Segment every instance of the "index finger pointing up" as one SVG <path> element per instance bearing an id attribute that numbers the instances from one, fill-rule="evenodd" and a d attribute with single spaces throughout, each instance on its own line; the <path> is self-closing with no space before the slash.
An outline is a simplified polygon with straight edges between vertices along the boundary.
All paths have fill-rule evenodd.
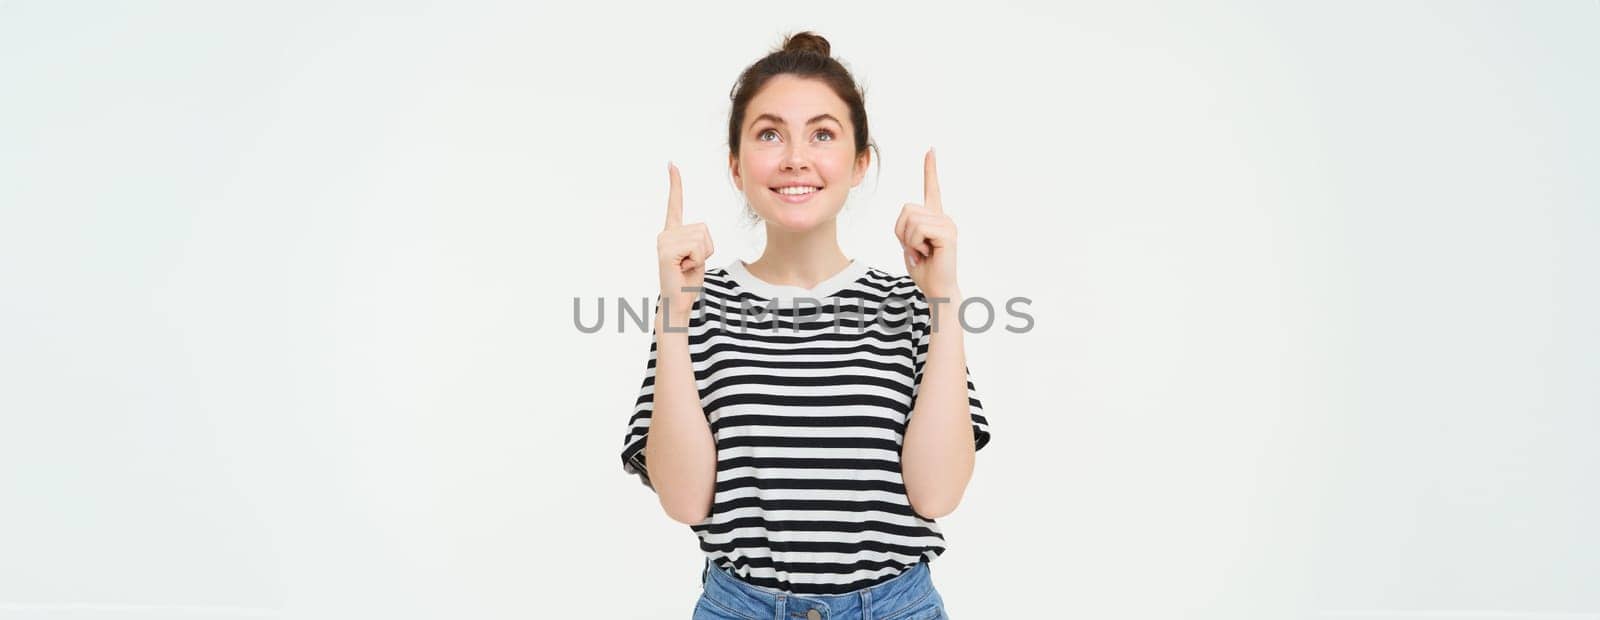
<path id="1" fill-rule="evenodd" d="M 935 212 L 942 212 L 942 202 L 938 180 L 934 150 L 930 147 L 925 156 L 924 173 L 924 206 Z"/>
<path id="2" fill-rule="evenodd" d="M 668 228 L 682 225 L 682 191 L 679 171 L 673 163 L 669 162 L 669 194 L 665 226 Z"/>

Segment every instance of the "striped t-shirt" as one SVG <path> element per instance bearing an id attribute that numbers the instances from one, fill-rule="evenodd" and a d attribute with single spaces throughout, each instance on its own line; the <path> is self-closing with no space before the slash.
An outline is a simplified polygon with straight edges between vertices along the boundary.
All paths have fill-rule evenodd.
<path id="1" fill-rule="evenodd" d="M 739 259 L 724 268 L 707 269 L 702 292 L 691 307 L 688 336 L 690 357 L 703 409 L 715 441 L 718 468 L 709 518 L 691 526 L 706 557 L 749 583 L 794 593 L 821 595 L 845 593 L 885 582 L 920 562 L 933 560 L 945 550 L 944 538 L 937 523 L 912 511 L 901 475 L 900 450 L 929 347 L 929 303 L 909 276 L 894 276 L 856 261 L 812 289 L 769 284 L 752 276 Z M 645 378 L 628 424 L 621 456 L 624 470 L 650 486 L 644 454 L 652 412 L 657 349 L 653 334 Z M 968 369 L 967 389 L 976 449 L 984 448 L 991 436 Z M 939 312 L 956 311 L 946 302 Z"/>

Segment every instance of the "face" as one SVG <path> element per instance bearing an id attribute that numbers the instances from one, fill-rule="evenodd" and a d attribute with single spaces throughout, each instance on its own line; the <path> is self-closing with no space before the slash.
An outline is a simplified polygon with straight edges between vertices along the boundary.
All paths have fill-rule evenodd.
<path id="1" fill-rule="evenodd" d="M 802 232 L 837 217 L 851 189 L 861 182 L 870 158 L 866 151 L 858 159 L 854 151 L 854 136 L 846 103 L 821 81 L 784 74 L 771 78 L 749 103 L 741 132 L 739 155 L 729 155 L 733 179 L 753 210 L 767 223 L 794 232 Z"/>

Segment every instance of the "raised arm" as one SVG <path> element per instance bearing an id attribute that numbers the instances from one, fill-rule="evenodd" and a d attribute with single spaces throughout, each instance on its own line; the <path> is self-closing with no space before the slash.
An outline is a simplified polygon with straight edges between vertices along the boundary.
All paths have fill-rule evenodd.
<path id="1" fill-rule="evenodd" d="M 653 409 L 644 453 L 652 485 L 664 510 L 673 520 L 690 525 L 702 522 L 709 516 L 714 490 L 716 470 L 715 443 L 701 403 L 689 349 L 688 325 L 696 292 L 684 292 L 684 288 L 698 289 L 702 286 L 707 260 L 714 249 L 705 223 L 682 224 L 682 185 L 677 168 L 669 163 L 670 184 L 666 223 L 657 240 L 661 291 L 654 324 L 657 346 Z"/>

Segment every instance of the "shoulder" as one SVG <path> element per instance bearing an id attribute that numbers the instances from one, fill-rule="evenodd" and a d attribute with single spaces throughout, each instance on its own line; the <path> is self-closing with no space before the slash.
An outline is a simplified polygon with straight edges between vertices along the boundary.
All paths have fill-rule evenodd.
<path id="1" fill-rule="evenodd" d="M 714 268 L 710 268 L 705 271 L 705 276 L 708 278 L 713 278 L 722 283 L 731 283 L 731 275 L 726 267 L 718 267 Z"/>
<path id="2" fill-rule="evenodd" d="M 857 281 L 867 286 L 871 290 L 879 293 L 886 298 L 898 298 L 904 300 L 914 299 L 921 303 L 926 303 L 926 299 L 922 292 L 909 275 L 891 273 L 875 267 L 869 267 L 864 275 Z"/>
<path id="3" fill-rule="evenodd" d="M 752 296 L 740 288 L 726 267 L 706 268 L 701 292 L 694 306 L 696 317 L 707 311 L 708 307 L 714 304 L 718 305 L 736 303 L 742 298 Z"/>
<path id="4" fill-rule="evenodd" d="M 715 293 L 729 294 L 730 295 L 735 293 L 738 287 L 736 282 L 726 267 L 719 267 L 715 268 L 710 268 L 705 271 L 704 278 L 705 287 Z"/>
<path id="5" fill-rule="evenodd" d="M 869 267 L 861 281 L 882 296 L 887 303 L 910 304 L 921 313 L 927 313 L 928 301 L 926 295 L 909 275 L 892 273 L 875 267 Z"/>
<path id="6" fill-rule="evenodd" d="M 910 329 L 914 337 L 919 338 L 931 322 L 931 312 L 927 298 L 923 292 L 909 275 L 893 273 L 873 267 L 868 269 L 859 282 L 865 286 L 868 293 L 876 297 L 876 305 L 883 311 L 893 315 L 900 314 L 909 309 L 911 321 Z"/>

